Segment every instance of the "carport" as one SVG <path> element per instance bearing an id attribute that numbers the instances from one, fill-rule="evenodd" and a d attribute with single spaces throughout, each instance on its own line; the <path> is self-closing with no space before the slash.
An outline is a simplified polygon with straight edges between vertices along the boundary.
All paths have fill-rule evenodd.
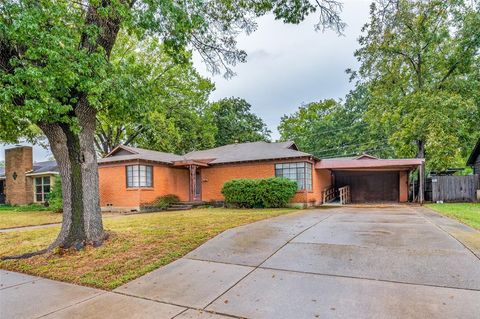
<path id="1" fill-rule="evenodd" d="M 329 170 L 331 178 L 330 188 L 323 191 L 330 191 L 331 196 L 326 198 L 332 200 L 334 196 L 338 197 L 338 193 L 347 189 L 349 198 L 346 202 L 359 203 L 375 203 L 408 202 L 409 198 L 409 177 L 412 172 L 419 171 L 418 189 L 422 190 L 424 187 L 424 175 L 423 171 L 424 163 L 424 159 L 381 159 L 365 154 L 360 156 L 351 158 L 341 158 L 323 159 L 316 164 L 315 168 L 321 170 Z M 411 187 L 414 193 L 413 198 L 414 201 L 423 202 L 423 192 L 416 190 L 416 187 Z"/>

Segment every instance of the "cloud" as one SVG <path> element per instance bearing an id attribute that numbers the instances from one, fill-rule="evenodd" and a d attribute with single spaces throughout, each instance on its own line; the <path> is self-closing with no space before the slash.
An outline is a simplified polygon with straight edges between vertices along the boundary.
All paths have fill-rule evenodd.
<path id="1" fill-rule="evenodd" d="M 216 84 L 216 90 L 210 98 L 216 100 L 224 97 L 235 96 L 245 98 L 253 107 L 253 111 L 264 119 L 273 132 L 274 138 L 278 138 L 277 127 L 282 115 L 293 112 L 303 103 L 329 98 L 342 98 L 353 86 L 345 73 L 345 69 L 358 67 L 358 63 L 353 55 L 362 26 L 366 23 L 368 18 L 370 1 L 344 1 L 343 19 L 348 25 L 343 37 L 331 31 L 323 32 L 313 31 L 318 17 L 313 15 L 299 25 L 288 25 L 274 19 L 270 14 L 259 19 L 257 31 L 248 36 L 243 35 L 238 38 L 238 47 L 245 50 L 248 54 L 247 62 L 233 67 L 237 75 L 231 79 L 225 79 L 220 75 L 213 76 L 207 72 L 200 58 L 194 54 L 194 63 L 203 75 L 211 78 Z"/>

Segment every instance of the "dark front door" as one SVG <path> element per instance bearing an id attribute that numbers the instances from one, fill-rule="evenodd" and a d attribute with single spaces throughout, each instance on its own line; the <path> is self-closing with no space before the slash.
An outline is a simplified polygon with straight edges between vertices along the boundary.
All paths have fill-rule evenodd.
<path id="1" fill-rule="evenodd" d="M 201 199 L 201 190 L 202 186 L 201 173 L 200 169 L 197 168 L 196 173 L 195 184 L 196 182 L 195 193 L 195 198 L 193 198 L 197 201 L 200 201 Z"/>
<path id="2" fill-rule="evenodd" d="M 0 180 L 0 204 L 5 204 L 5 182 L 4 180 Z"/>
<path id="3" fill-rule="evenodd" d="M 335 187 L 342 187 L 348 185 L 350 186 L 352 202 L 357 203 L 380 202 L 399 202 L 399 172 L 395 171 L 390 172 L 368 172 L 346 171 L 335 171 Z"/>

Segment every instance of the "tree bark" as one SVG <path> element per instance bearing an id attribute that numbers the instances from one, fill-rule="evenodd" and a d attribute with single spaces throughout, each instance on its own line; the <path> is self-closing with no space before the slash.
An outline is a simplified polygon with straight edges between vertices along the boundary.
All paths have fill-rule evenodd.
<path id="1" fill-rule="evenodd" d="M 425 158 L 425 141 L 421 140 L 417 140 L 416 142 L 417 146 L 417 158 Z"/>
<path id="2" fill-rule="evenodd" d="M 418 202 L 422 205 L 424 201 L 425 183 L 425 164 L 423 163 L 419 166 L 418 171 L 418 179 L 419 183 L 418 196 Z M 425 158 L 425 142 L 422 140 L 418 140 L 416 141 L 417 145 L 417 158 Z"/>
<path id="3" fill-rule="evenodd" d="M 82 249 L 87 243 L 96 246 L 101 245 L 106 237 L 103 226 L 98 197 L 98 170 L 95 150 L 93 142 L 95 126 L 95 110 L 89 107 L 84 103 L 80 103 L 75 110 L 80 126 L 80 132 L 75 132 L 70 125 L 59 123 L 42 123 L 38 125 L 47 137 L 58 166 L 62 184 L 63 210 L 63 218 L 61 230 L 55 241 L 50 245 L 49 249 L 56 247 Z"/>
<path id="4" fill-rule="evenodd" d="M 94 141 L 96 124 L 96 110 L 88 106 L 87 98 L 82 96 L 75 110 L 81 129 L 79 136 L 79 143 L 81 155 L 80 161 L 83 201 L 83 213 L 85 224 L 85 230 L 87 241 L 95 246 L 101 245 L 106 237 L 104 232 L 99 200 L 99 187 L 98 166 Z"/>

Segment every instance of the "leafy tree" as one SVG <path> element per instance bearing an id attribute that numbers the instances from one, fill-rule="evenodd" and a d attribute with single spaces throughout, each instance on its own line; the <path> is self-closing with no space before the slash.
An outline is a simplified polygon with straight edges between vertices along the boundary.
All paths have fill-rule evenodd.
<path id="1" fill-rule="evenodd" d="M 271 133 L 261 118 L 250 112 L 251 106 L 245 99 L 231 97 L 223 99 L 212 104 L 207 112 L 212 119 L 216 128 L 215 139 L 215 146 L 220 146 L 233 143 L 238 143 L 260 141 L 268 141 Z"/>
<path id="2" fill-rule="evenodd" d="M 5 167 L 5 162 L 4 161 L 0 161 L 0 167 Z"/>
<path id="3" fill-rule="evenodd" d="M 311 103 L 301 106 L 295 114 L 283 116 L 278 128 L 281 135 L 281 140 L 294 140 L 301 150 L 314 154 L 320 158 L 355 155 L 365 152 L 379 156 L 388 157 L 391 153 L 384 137 L 378 134 L 374 134 L 368 130 L 368 123 L 362 119 L 367 109 L 369 97 L 367 87 L 359 86 L 347 95 L 345 102 L 331 99 Z"/>
<path id="4" fill-rule="evenodd" d="M 178 153 L 185 153 L 193 150 L 197 147 L 207 148 L 214 145 L 214 126 L 204 112 L 210 92 L 214 89 L 214 85 L 207 79 L 201 77 L 192 65 L 190 52 L 178 53 L 183 55 L 183 62 L 175 61 L 170 55 L 166 54 L 164 46 L 160 45 L 156 39 L 147 39 L 143 41 L 135 40 L 122 34 L 117 41 L 112 53 L 111 62 L 113 75 L 109 87 L 102 96 L 102 108 L 97 116 L 98 122 L 95 140 L 97 148 L 103 156 L 120 144 L 137 146 L 155 150 Z M 132 105 L 136 106 L 136 110 L 125 117 L 125 113 Z"/>
<path id="5" fill-rule="evenodd" d="M 480 119 L 479 96 L 480 88 L 479 65 L 480 33 L 480 3 L 458 0 L 404 1 L 374 1 L 371 7 L 370 20 L 364 27 L 364 34 L 359 41 L 361 48 L 354 53 L 361 63 L 360 69 L 352 73 L 353 78 L 357 78 L 368 86 L 371 97 L 365 119 L 371 124 L 370 129 L 384 131 L 389 138 L 389 143 L 395 147 L 397 155 L 426 157 L 428 166 L 433 169 L 440 170 L 450 167 L 463 166 L 469 147 L 478 136 L 478 123 Z"/>
<path id="6" fill-rule="evenodd" d="M 53 212 L 58 213 L 62 212 L 63 205 L 62 194 L 62 187 L 60 179 L 56 178 L 55 179 L 51 191 L 48 195 L 48 206 Z"/>
<path id="7" fill-rule="evenodd" d="M 140 39 L 149 37 L 161 39 L 167 52 L 180 62 L 188 44 L 198 51 L 212 71 L 218 72 L 221 67 L 245 61 L 246 53 L 236 47 L 235 37 L 242 31 L 251 32 L 255 30 L 255 18 L 270 12 L 286 23 L 300 23 L 309 13 L 318 12 L 320 19 L 317 27 L 333 27 L 340 31 L 343 27 L 338 15 L 340 4 L 333 0 L 307 1 L 278 1 L 262 0 L 258 1 L 214 0 L 205 1 L 139 0 L 66 1 L 54 0 L 5 0 L 0 3 L 0 114 L 0 139 L 7 141 L 16 141 L 19 137 L 27 135 L 32 126 L 39 127 L 46 136 L 59 166 L 62 185 L 63 209 L 63 220 L 60 233 L 57 238 L 44 252 L 57 247 L 81 249 L 87 243 L 100 246 L 106 237 L 99 208 L 98 175 L 94 138 L 98 111 L 103 108 L 102 97 L 110 87 L 114 73 L 110 59 L 120 31 Z M 141 111 L 136 104 L 122 110 L 125 118 Z M 227 76 L 233 73 L 229 68 L 225 68 Z"/>

